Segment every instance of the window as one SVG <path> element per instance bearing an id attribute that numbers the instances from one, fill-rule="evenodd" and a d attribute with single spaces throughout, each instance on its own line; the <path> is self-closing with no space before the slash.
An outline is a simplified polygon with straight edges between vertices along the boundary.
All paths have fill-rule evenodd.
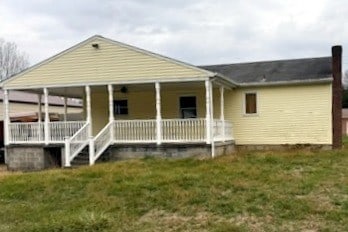
<path id="1" fill-rule="evenodd" d="M 114 103 L 114 114 L 117 115 L 128 115 L 128 104 L 127 100 L 115 100 Z"/>
<path id="2" fill-rule="evenodd" d="M 180 108 L 181 118 L 196 118 L 197 116 L 196 99 L 196 97 L 194 96 L 186 96 L 184 97 L 180 97 Z"/>
<path id="3" fill-rule="evenodd" d="M 245 96 L 245 114 L 256 114 L 257 112 L 257 97 L 256 93 L 246 93 Z"/>

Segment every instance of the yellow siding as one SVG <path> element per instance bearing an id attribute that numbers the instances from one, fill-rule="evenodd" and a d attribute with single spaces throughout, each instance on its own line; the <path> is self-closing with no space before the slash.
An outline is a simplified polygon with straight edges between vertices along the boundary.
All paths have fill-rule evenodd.
<path id="1" fill-rule="evenodd" d="M 234 136 L 237 144 L 304 144 L 308 143 L 313 144 L 331 144 L 331 84 L 320 84 L 322 85 L 294 86 L 260 87 L 245 89 L 225 90 L 225 118 L 233 122 Z M 155 119 L 156 110 L 155 107 L 155 95 L 154 90 L 141 92 L 137 91 L 124 94 L 119 92 L 114 95 L 114 99 L 128 99 L 128 104 L 129 114 L 125 116 L 116 116 L 116 119 Z M 161 97 L 162 116 L 164 119 L 169 118 L 180 118 L 179 105 L 179 96 L 196 96 L 197 102 L 197 113 L 199 118 L 205 118 L 205 89 L 203 87 L 190 90 L 162 90 Z M 92 109 L 93 125 L 94 134 L 98 133 L 108 122 L 108 94 L 105 86 L 105 91 L 96 92 L 92 90 Z M 258 114 L 251 116 L 244 115 L 243 110 L 244 92 L 257 92 L 258 102 Z M 220 118 L 220 95 L 218 89 L 214 89 L 214 118 Z"/>
<path id="2" fill-rule="evenodd" d="M 331 118 L 331 84 L 321 84 L 321 85 L 270 87 L 258 87 L 247 89 L 237 89 L 226 93 L 225 105 L 226 107 L 226 118 L 232 120 L 233 126 L 236 144 L 304 144 L 308 143 L 313 144 L 331 144 L 332 135 Z M 243 113 L 243 103 L 244 93 L 250 91 L 257 92 L 258 104 L 258 115 L 252 116 L 245 116 Z"/>
<path id="3" fill-rule="evenodd" d="M 219 88 L 215 88 L 217 89 L 213 89 L 213 118 L 216 119 L 220 119 L 220 93 Z M 204 97 L 203 102 L 204 105 L 205 103 L 205 99 Z M 226 91 L 228 90 L 225 90 L 224 96 L 226 95 Z M 204 93 L 203 93 L 205 98 L 205 96 L 205 91 Z M 205 118 L 205 115 L 204 116 Z"/>
<path id="4" fill-rule="evenodd" d="M 92 87 L 91 94 L 91 100 L 92 118 L 92 122 L 93 134 L 96 135 L 108 122 L 108 114 L 109 110 L 108 105 L 108 97 L 106 88 L 104 92 L 94 92 Z"/>
<path id="5" fill-rule="evenodd" d="M 180 101 L 179 103 L 180 96 L 196 96 L 197 116 L 199 118 L 204 118 L 205 116 L 205 89 L 203 88 L 198 88 L 200 89 L 184 90 L 174 90 L 166 91 L 165 94 L 162 94 L 162 117 L 166 119 L 175 118 L 181 118 L 179 106 L 180 108 Z"/>
<path id="6" fill-rule="evenodd" d="M 167 59 L 160 58 L 122 46 L 104 39 L 98 37 L 88 42 L 82 46 L 72 50 L 59 57 L 28 72 L 21 74 L 5 83 L 3 87 L 10 88 L 35 87 L 70 85 L 74 84 L 79 85 L 83 85 L 87 83 L 93 84 L 137 80 L 142 81 L 149 79 L 184 78 L 192 78 L 206 76 L 208 72 L 176 63 Z M 94 43 L 99 43 L 99 49 L 95 49 L 90 45 Z"/>
<path id="7" fill-rule="evenodd" d="M 32 104 L 18 103 L 10 102 L 9 106 L 10 116 L 14 114 L 23 113 L 29 113 L 38 112 L 38 107 L 36 104 Z M 64 113 L 64 109 L 63 107 L 55 106 L 49 106 L 49 112 L 54 113 L 60 113 L 60 114 Z M 69 107 L 68 109 L 68 113 L 78 113 L 82 112 L 82 109 L 78 108 L 73 108 Z M 0 106 L 0 120 L 1 122 L 4 118 L 3 104 L 1 101 Z M 42 112 L 44 112 L 44 106 L 42 106 Z"/>
<path id="8" fill-rule="evenodd" d="M 115 115 L 115 119 L 123 119 L 127 120 L 132 119 L 156 119 L 155 90 L 152 91 L 130 92 L 125 94 L 118 92 L 114 94 L 114 100 L 120 100 L 124 99 L 128 100 L 128 115 Z M 167 119 L 180 118 L 179 101 L 180 96 L 196 96 L 197 103 L 197 117 L 201 118 L 205 118 L 205 89 L 203 87 L 190 90 L 163 90 L 161 94 L 161 110 L 163 119 Z M 108 120 L 109 107 L 108 104 L 108 94 L 106 88 L 103 93 L 100 89 L 97 93 L 92 87 L 91 101 L 93 125 L 93 133 L 96 134 L 107 124 Z"/>

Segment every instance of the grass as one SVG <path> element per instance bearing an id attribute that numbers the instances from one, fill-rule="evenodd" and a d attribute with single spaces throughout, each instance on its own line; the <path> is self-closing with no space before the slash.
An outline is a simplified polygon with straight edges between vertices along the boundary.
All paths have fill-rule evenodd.
<path id="1" fill-rule="evenodd" d="M 231 156 L 222 157 L 212 160 L 197 160 L 193 159 L 173 160 L 150 158 L 103 164 L 71 170 L 52 170 L 33 173 L 18 173 L 7 175 L 0 175 L 0 231 L 215 231 L 348 231 L 348 149 L 340 151 L 308 151 L 300 150 L 285 152 L 246 152 Z"/>

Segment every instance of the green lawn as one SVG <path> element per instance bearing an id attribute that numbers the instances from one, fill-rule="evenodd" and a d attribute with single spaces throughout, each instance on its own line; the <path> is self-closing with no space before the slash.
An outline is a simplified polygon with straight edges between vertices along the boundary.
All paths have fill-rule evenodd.
<path id="1" fill-rule="evenodd" d="M 4 175 L 0 176 L 0 231 L 348 231 L 348 150 L 340 151 L 323 151 L 259 152 L 241 153 L 237 155 L 221 157 L 213 160 L 203 160 L 187 159 L 181 160 L 145 159 L 103 164 L 71 170 L 54 170 L 32 173 Z"/>

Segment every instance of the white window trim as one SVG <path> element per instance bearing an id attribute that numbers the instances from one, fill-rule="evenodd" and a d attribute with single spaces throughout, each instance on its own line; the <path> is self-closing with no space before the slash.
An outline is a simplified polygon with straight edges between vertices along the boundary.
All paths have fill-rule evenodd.
<path id="1" fill-rule="evenodd" d="M 179 117 L 177 118 L 182 118 L 182 114 L 181 109 L 182 109 L 180 105 L 180 101 L 181 97 L 195 97 L 196 107 L 196 118 L 198 118 L 198 111 L 197 96 L 194 94 L 181 94 L 183 95 L 179 95 L 178 102 L 178 111 Z M 187 109 L 186 107 L 185 109 Z"/>
<path id="2" fill-rule="evenodd" d="M 246 91 L 248 92 L 243 92 L 243 106 L 242 113 L 243 111 L 243 116 L 248 117 L 259 116 L 259 95 L 257 91 Z M 246 95 L 249 94 L 256 94 L 256 113 L 246 113 Z"/>

